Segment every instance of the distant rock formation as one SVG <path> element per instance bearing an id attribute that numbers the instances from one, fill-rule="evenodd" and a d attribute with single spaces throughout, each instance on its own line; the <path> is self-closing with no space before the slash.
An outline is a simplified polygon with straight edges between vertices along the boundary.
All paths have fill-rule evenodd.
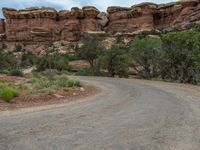
<path id="1" fill-rule="evenodd" d="M 4 19 L 0 19 L 0 41 L 2 41 L 6 38 L 5 35 L 5 20 Z"/>
<path id="2" fill-rule="evenodd" d="M 33 7 L 28 9 L 18 10 L 10 8 L 3 8 L 3 13 L 7 21 L 0 20 L 0 40 L 11 41 L 32 41 L 36 42 L 43 41 L 57 41 L 61 40 L 72 41 L 79 41 L 84 33 L 89 33 L 96 34 L 100 36 L 104 37 L 112 35 L 129 35 L 136 34 L 141 31 L 150 30 L 170 28 L 176 28 L 185 29 L 192 28 L 200 24 L 200 0 L 182 0 L 182 1 L 171 3 L 158 5 L 153 3 L 142 3 L 128 8 L 112 6 L 107 9 L 107 13 L 101 12 L 96 8 L 91 6 L 87 6 L 80 9 L 76 7 L 72 7 L 71 11 L 65 10 L 57 12 L 54 8 L 37 8 Z"/>
<path id="3" fill-rule="evenodd" d="M 5 20 L 4 19 L 0 19 L 0 34 L 5 32 Z"/>

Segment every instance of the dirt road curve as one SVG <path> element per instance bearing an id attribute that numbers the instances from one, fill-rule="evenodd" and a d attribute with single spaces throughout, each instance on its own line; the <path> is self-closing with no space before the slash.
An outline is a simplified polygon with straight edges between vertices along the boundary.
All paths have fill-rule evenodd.
<path id="1" fill-rule="evenodd" d="M 200 88 L 188 85 L 173 84 L 149 81 L 133 80 L 119 79 L 101 78 L 81 77 L 81 79 L 102 87 L 103 89 L 102 93 L 79 102 L 50 107 L 33 109 L 31 111 L 23 110 L 7 113 L 0 112 L 0 150 L 88 150 L 200 150 Z"/>

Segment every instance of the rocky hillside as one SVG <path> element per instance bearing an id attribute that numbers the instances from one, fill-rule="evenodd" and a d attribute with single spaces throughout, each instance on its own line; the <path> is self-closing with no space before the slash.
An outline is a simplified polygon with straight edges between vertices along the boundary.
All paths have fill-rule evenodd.
<path id="1" fill-rule="evenodd" d="M 117 35 L 128 36 L 133 36 L 137 34 L 142 31 L 148 31 L 160 29 L 173 28 L 185 29 L 192 28 L 200 24 L 200 0 L 183 0 L 178 2 L 158 5 L 151 3 L 144 3 L 133 6 L 129 8 L 112 6 L 107 9 L 107 13 L 101 12 L 96 8 L 91 6 L 83 7 L 82 9 L 74 7 L 71 11 L 65 10 L 57 12 L 54 8 L 31 8 L 20 10 L 9 8 L 3 8 L 2 10 L 6 20 L 2 19 L 0 21 L 0 41 L 10 41 L 14 42 L 21 41 L 32 41 L 36 42 L 43 41 L 57 41 L 61 40 L 70 41 L 79 41 L 84 33 L 89 33 L 99 35 L 97 36 L 101 38 L 110 37 Z"/>

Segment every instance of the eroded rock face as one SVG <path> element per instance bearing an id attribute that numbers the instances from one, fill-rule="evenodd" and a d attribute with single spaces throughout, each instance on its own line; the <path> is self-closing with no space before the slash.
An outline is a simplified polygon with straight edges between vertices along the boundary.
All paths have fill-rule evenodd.
<path id="1" fill-rule="evenodd" d="M 0 34 L 5 32 L 5 20 L 4 19 L 0 19 Z"/>
<path id="2" fill-rule="evenodd" d="M 186 1 L 183 1 L 182 4 L 182 8 L 183 6 L 182 10 L 178 16 L 173 22 L 173 25 L 177 25 L 177 24 L 182 26 L 183 27 L 184 27 L 190 24 L 199 24 L 200 18 L 200 3 L 198 1 L 192 0 L 194 1 L 190 1 L 192 2 L 190 3 Z"/>
<path id="3" fill-rule="evenodd" d="M 159 5 L 158 5 L 151 3 L 144 3 L 137 5 L 132 6 L 131 8 L 117 7 L 109 7 L 107 11 L 109 15 L 109 22 L 108 27 L 109 31 L 114 32 L 134 32 L 138 30 L 143 30 L 162 29 L 172 27 L 177 27 L 185 29 L 185 26 L 192 27 L 192 24 L 199 24 L 200 16 L 200 1 L 198 0 L 184 0 L 182 1 Z"/>
<path id="4" fill-rule="evenodd" d="M 97 15 L 98 21 L 98 23 L 103 27 L 105 27 L 107 24 L 109 20 L 108 21 L 108 16 L 105 12 L 101 12 Z"/>
<path id="5" fill-rule="evenodd" d="M 128 32 L 126 31 L 130 32 L 143 29 L 154 29 L 154 21 L 153 14 L 157 7 L 157 5 L 156 4 L 148 3 L 143 3 L 139 5 L 135 5 L 130 8 L 116 7 L 109 7 L 107 11 L 108 11 L 109 15 L 109 22 L 108 27 L 109 31 Z"/>
<path id="6" fill-rule="evenodd" d="M 58 40 L 60 36 L 57 36 L 57 20 L 56 22 L 57 16 L 57 12 L 55 9 L 49 8 L 31 8 L 23 10 L 18 10 L 6 8 L 3 8 L 3 13 L 6 18 L 6 32 L 7 40 L 10 41 L 39 41 Z"/>
<path id="7" fill-rule="evenodd" d="M 31 8 L 18 10 L 10 8 L 4 8 L 2 9 L 5 17 L 11 19 L 24 19 L 41 18 L 46 18 L 55 19 L 57 16 L 57 11 L 55 9 L 51 8 L 44 8 L 46 7 L 42 8 L 33 7 Z"/>
<path id="8" fill-rule="evenodd" d="M 171 3 L 159 5 L 152 3 L 143 3 L 129 7 L 118 7 L 112 6 L 107 9 L 107 13 L 101 12 L 96 8 L 91 6 L 87 6 L 82 8 L 82 9 L 75 7 L 70 10 L 65 10 L 58 12 L 52 8 L 40 8 L 34 7 L 22 10 L 18 10 L 9 8 L 3 8 L 3 13 L 6 19 L 6 24 L 4 21 L 0 21 L 0 33 L 8 41 L 56 41 L 60 40 L 73 41 L 79 41 L 85 32 L 88 33 L 96 33 L 102 35 L 103 31 L 111 34 L 103 34 L 103 36 L 107 35 L 111 35 L 113 33 L 118 33 L 115 35 L 128 35 L 126 36 L 134 35 L 140 31 L 148 31 L 157 29 L 172 28 L 177 27 L 181 29 L 186 29 L 191 28 L 195 26 L 200 25 L 200 0 L 182 0 L 182 1 Z"/>
<path id="9" fill-rule="evenodd" d="M 191 22 L 190 18 L 188 18 L 193 12 L 195 8 L 196 10 L 197 4 L 200 2 L 197 0 L 184 0 L 179 2 L 173 3 L 171 3 L 163 5 L 159 5 L 155 13 L 154 14 L 155 24 L 155 28 L 163 28 L 176 26 L 182 24 L 184 24 L 188 22 Z"/>
<path id="10" fill-rule="evenodd" d="M 70 11 L 66 10 L 58 12 L 54 9 L 50 8 L 31 8 L 23 10 L 18 10 L 7 8 L 3 8 L 3 13 L 6 18 L 7 23 L 6 24 L 6 33 L 8 41 L 55 41 L 59 40 L 76 41 L 80 40 L 81 36 L 84 32 L 95 31 L 101 31 L 101 25 L 98 21 L 97 16 L 100 13 L 99 10 L 92 6 L 88 6 L 81 9 L 74 7 Z"/>
<path id="11" fill-rule="evenodd" d="M 0 41 L 2 41 L 6 39 L 5 30 L 5 20 L 4 19 L 0 19 Z"/>
<path id="12" fill-rule="evenodd" d="M 59 18 L 58 27 L 60 35 L 60 39 L 70 41 L 76 41 L 80 40 L 81 27 L 81 23 L 79 19 L 82 18 L 83 18 L 83 12 L 79 8 L 75 7 L 70 10 L 72 11 L 60 11 L 59 14 Z"/>

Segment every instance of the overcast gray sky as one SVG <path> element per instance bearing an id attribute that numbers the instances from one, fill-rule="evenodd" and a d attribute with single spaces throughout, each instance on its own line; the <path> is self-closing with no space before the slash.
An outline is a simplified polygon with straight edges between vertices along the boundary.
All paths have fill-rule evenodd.
<path id="1" fill-rule="evenodd" d="M 57 9 L 57 10 L 68 9 L 75 6 L 80 7 L 82 7 L 88 5 L 97 7 L 98 9 L 102 11 L 106 11 L 107 7 L 110 6 L 131 6 L 139 3 L 149 1 L 147 2 L 161 3 L 165 3 L 174 1 L 176 0 L 0 0 L 0 8 L 7 7 L 15 8 L 18 9 L 30 7 L 35 6 L 41 7 L 42 6 L 49 7 L 53 7 Z M 0 13 L 0 17 L 3 17 L 2 14 L 1 10 Z"/>

